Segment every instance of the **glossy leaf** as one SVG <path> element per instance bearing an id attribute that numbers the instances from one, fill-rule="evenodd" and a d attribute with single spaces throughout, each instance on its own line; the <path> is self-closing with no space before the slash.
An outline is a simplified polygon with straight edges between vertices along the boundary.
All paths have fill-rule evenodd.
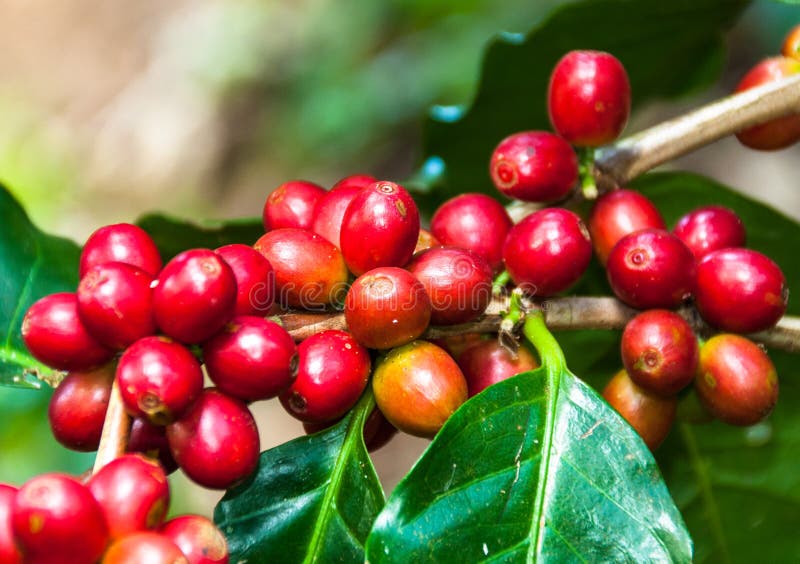
<path id="1" fill-rule="evenodd" d="M 364 445 L 362 434 L 364 420 L 375 406 L 369 391 L 354 410 L 339 423 L 317 434 L 296 439 L 262 453 L 256 473 L 245 483 L 227 492 L 215 509 L 214 520 L 227 537 L 232 562 L 364 562 L 364 541 L 384 501 L 384 494 Z"/>

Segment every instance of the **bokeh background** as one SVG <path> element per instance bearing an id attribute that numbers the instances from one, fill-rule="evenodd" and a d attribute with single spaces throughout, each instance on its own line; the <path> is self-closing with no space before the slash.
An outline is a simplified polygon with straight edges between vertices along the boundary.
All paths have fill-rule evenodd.
<path id="1" fill-rule="evenodd" d="M 96 228 L 107 223 L 132 220 L 147 211 L 159 210 L 187 218 L 222 218 L 259 215 L 267 194 L 286 179 L 304 178 L 329 186 L 344 175 L 360 172 L 397 180 L 409 177 L 419 163 L 422 116 L 431 104 L 469 103 L 478 77 L 483 47 L 499 31 L 526 32 L 557 2 L 522 0 L 385 0 L 373 3 L 356 0 L 176 0 L 170 1 L 6 0 L 0 4 L 4 33 L 0 35 L 0 176 L 40 227 L 81 242 Z M 79 473 L 90 467 L 92 456 L 69 453 L 51 440 L 46 417 L 47 393 L 0 388 L 0 481 L 19 484 L 34 474 L 55 469 Z M 671 167 L 702 172 L 800 219 L 800 189 L 797 170 L 800 146 L 769 154 L 748 151 L 728 138 L 672 163 Z M 728 93 L 749 67 L 766 55 L 776 53 L 787 30 L 800 21 L 800 6 L 756 1 L 729 36 L 730 52 L 724 75 L 713 90 L 676 103 L 653 105 L 634 116 L 627 131 L 634 131 Z M 373 457 L 387 492 L 408 469 L 427 442 L 401 435 Z M 255 404 L 264 449 L 301 434 L 303 429 L 273 401 Z M 172 477 L 176 500 L 172 510 L 210 514 L 218 494 L 192 486 L 178 473 Z"/>

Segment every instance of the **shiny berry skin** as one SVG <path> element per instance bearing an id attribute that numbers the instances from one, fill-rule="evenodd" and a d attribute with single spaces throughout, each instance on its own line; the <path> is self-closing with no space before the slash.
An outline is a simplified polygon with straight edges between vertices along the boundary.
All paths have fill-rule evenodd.
<path id="1" fill-rule="evenodd" d="M 640 436 L 651 451 L 656 450 L 669 433 L 675 418 L 677 407 L 677 396 L 665 397 L 654 394 L 639 386 L 628 376 L 625 370 L 621 370 L 611 379 L 602 392 L 603 397 L 631 426 Z"/>
<path id="2" fill-rule="evenodd" d="M 602 194 L 596 201 L 593 206 L 587 222 L 593 245 L 597 256 L 601 264 L 605 265 L 612 249 L 617 242 L 625 236 L 637 231 L 650 228 L 666 229 L 666 224 L 656 206 L 646 197 L 637 191 L 625 189 L 619 189 Z"/>
<path id="3" fill-rule="evenodd" d="M 630 113 L 631 101 L 631 89 L 627 73 L 621 62 L 611 54 L 599 51 L 579 50 L 569 52 L 560 59 L 551 73 L 548 91 L 548 111 L 553 128 L 565 139 L 573 145 L 595 147 L 608 143 L 616 139 L 625 127 Z"/>
<path id="4" fill-rule="evenodd" d="M 332 189 L 319 200 L 315 209 L 311 229 L 340 248 L 340 233 L 345 212 L 351 201 L 360 191 L 376 181 L 374 177 L 367 175 L 353 175 L 342 179 L 334 185 Z"/>
<path id="5" fill-rule="evenodd" d="M 101 557 L 109 539 L 109 532 L 102 509 L 87 487 L 71 476 L 51 472 L 32 478 L 19 489 L 12 504 L 12 525 L 15 538 L 27 562 L 45 562 L 49 564 L 69 564 L 79 562 L 95 562 Z"/>
<path id="6" fill-rule="evenodd" d="M 56 293 L 44 297 L 35 302 L 27 311 L 22 321 L 21 332 L 24 343 L 33 357 L 52 368 L 59 370 L 88 370 L 106 363 L 113 355 L 113 351 L 105 347 L 92 336 L 81 321 L 78 312 L 78 303 L 76 293 Z"/>
<path id="7" fill-rule="evenodd" d="M 357 276 L 375 268 L 387 266 L 404 266 L 411 258 L 417 243 L 420 227 L 419 213 L 416 204 L 410 194 L 399 184 L 386 181 L 378 181 L 361 190 L 351 201 L 344 215 L 340 236 L 342 253 L 349 269 Z"/>
<path id="8" fill-rule="evenodd" d="M 469 322 L 477 318 L 483 313 L 491 299 L 492 289 L 492 271 L 484 259 L 473 252 L 455 247 L 438 247 L 416 254 L 406 268 L 423 284 L 432 304 L 431 323 L 435 325 L 451 325 Z"/>
<path id="9" fill-rule="evenodd" d="M 783 56 L 800 61 L 800 25 L 797 25 L 788 33 L 783 43 L 781 52 Z"/>
<path id="10" fill-rule="evenodd" d="M 525 131 L 506 137 L 495 148 L 490 161 L 490 174 L 495 187 L 505 196 L 519 200 L 535 202 L 552 202 L 562 199 L 570 193 L 578 179 L 578 159 L 572 147 L 562 138 L 557 135 L 543 131 Z"/>
<path id="11" fill-rule="evenodd" d="M 713 326 L 725 331 L 740 333 L 758 332 L 774 326 L 787 309 L 788 291 L 784 274 L 776 263 L 766 256 L 754 250 L 738 248 L 712 252 L 699 261 L 697 269 L 696 306 L 703 319 Z"/>
<path id="12" fill-rule="evenodd" d="M 114 365 L 107 365 L 92 371 L 75 371 L 68 373 L 55 390 L 51 398 L 48 409 L 48 416 L 52 432 L 57 441 L 66 447 L 73 450 L 87 452 L 97 450 L 101 436 L 114 376 Z"/>
<path id="13" fill-rule="evenodd" d="M 125 452 L 132 453 L 138 453 L 158 461 L 166 474 L 170 474 L 175 471 L 178 467 L 169 450 L 168 441 L 166 435 L 166 429 L 164 426 L 154 425 L 141 418 L 134 418 L 131 424 L 129 437 Z"/>
<path id="14" fill-rule="evenodd" d="M 155 528 L 161 525 L 169 507 L 170 495 L 166 474 L 158 462 L 138 454 L 126 454 L 111 461 L 92 476 L 87 485 L 95 499 L 104 511 L 111 538 L 119 538 L 138 531 Z"/>
<path id="15" fill-rule="evenodd" d="M 15 542 L 12 527 L 11 518 L 12 504 L 18 488 L 9 485 L 0 483 L 0 562 L 7 564 L 23 564 L 22 555 Z"/>
<path id="16" fill-rule="evenodd" d="M 203 357 L 208 375 L 220 391 L 247 402 L 275 397 L 293 382 L 297 351 L 294 341 L 287 331 L 277 323 L 260 317 L 250 316 L 240 316 L 234 318 L 214 337 L 203 345 Z"/>
<path id="17" fill-rule="evenodd" d="M 441 246 L 441 243 L 433 236 L 431 232 L 425 229 L 421 228 L 419 234 L 418 238 L 417 243 L 414 250 L 414 255 L 431 248 Z"/>
<path id="18" fill-rule="evenodd" d="M 275 293 L 274 272 L 272 266 L 266 258 L 250 246 L 241 244 L 231 244 L 219 248 L 215 251 L 230 267 L 236 280 L 237 293 L 235 311 L 235 315 L 268 315 L 272 310 L 275 299 Z"/>
<path id="19" fill-rule="evenodd" d="M 161 534 L 150 531 L 142 531 L 121 538 L 112 543 L 102 560 L 101 564 L 189 564 L 189 560 L 183 554 L 180 549 L 172 540 Z"/>
<path id="20" fill-rule="evenodd" d="M 502 267 L 502 249 L 508 232 L 514 224 L 502 204 L 488 195 L 475 193 L 467 193 L 455 197 L 447 201 L 436 210 L 431 221 L 431 233 L 443 245 L 453 246 L 470 250 L 483 257 L 495 272 Z"/>
<path id="21" fill-rule="evenodd" d="M 446 351 L 431 343 L 424 341 L 415 341 L 390 351 L 378 361 L 374 372 L 372 385 L 377 405 L 389 422 L 401 431 L 420 437 L 433 437 L 447 420 L 468 398 L 467 383 L 459 367 Z"/>
<path id="22" fill-rule="evenodd" d="M 561 208 L 546 208 L 530 214 L 512 228 L 507 237 L 503 251 L 504 261 L 514 283 L 530 295 L 538 297 L 547 297 L 563 291 L 576 283 L 588 266 L 592 255 L 592 247 L 588 232 L 583 222 L 574 212 Z"/>
<path id="23" fill-rule="evenodd" d="M 792 114 L 741 131 L 736 134 L 739 141 L 744 145 L 753 149 L 767 151 L 782 149 L 791 145 L 800 140 L 800 114 Z M 737 93 L 800 73 L 800 60 L 783 57 L 772 57 L 762 61 L 750 70 L 741 80 L 735 89 Z"/>
<path id="24" fill-rule="evenodd" d="M 779 386 L 775 367 L 763 349 L 748 339 L 735 334 L 718 334 L 711 338 L 701 347 L 699 367 L 695 381 L 695 388 L 702 404 L 713 415 L 725 423 L 740 426 L 748 426 L 760 422 L 770 414 L 778 399 Z"/>
<path id="25" fill-rule="evenodd" d="M 126 223 L 121 223 L 101 227 L 90 235 L 83 248 L 80 259 L 79 274 L 81 278 L 94 266 L 108 262 L 121 262 L 138 267 L 153 277 L 157 276 L 163 264 L 158 250 L 152 238 L 140 227 Z"/>
<path id="26" fill-rule="evenodd" d="M 368 452 L 375 452 L 390 442 L 393 437 L 398 433 L 398 429 L 388 421 L 381 411 L 376 407 L 367 418 L 364 424 L 364 432 L 363 436 Z"/>
<path id="27" fill-rule="evenodd" d="M 227 564 L 229 560 L 228 548 L 224 537 L 218 528 L 208 519 L 199 515 L 183 515 L 171 519 L 162 526 L 159 532 L 174 542 L 188 559 L 190 564 Z"/>
<path id="28" fill-rule="evenodd" d="M 464 333 L 432 340 L 433 343 L 447 351 L 452 357 L 458 361 L 463 353 L 470 348 L 484 341 L 486 336 L 480 333 Z"/>
<path id="29" fill-rule="evenodd" d="M 656 394 L 664 396 L 674 395 L 691 383 L 695 375 L 699 353 L 696 337 L 691 327 L 680 315 L 668 310 L 652 309 L 638 315 L 628 323 L 623 333 L 621 343 L 621 357 L 629 377 L 638 385 Z"/>
<path id="30" fill-rule="evenodd" d="M 192 249 L 181 253 L 171 260 L 160 273 L 154 291 L 154 312 L 157 325 L 167 335 L 181 342 L 190 344 L 199 343 L 209 338 L 225 325 L 235 313 L 237 295 L 237 285 L 234 273 L 221 256 L 208 249 Z"/>
<path id="31" fill-rule="evenodd" d="M 316 423 L 336 420 L 352 408 L 362 394 L 369 379 L 371 364 L 369 353 L 349 332 L 337 330 L 327 330 L 316 334 L 304 340 L 298 347 L 297 377 L 288 389 L 280 395 L 281 402 L 288 412 L 301 421 Z"/>
<path id="32" fill-rule="evenodd" d="M 226 489 L 246 478 L 255 470 L 258 460 L 260 447 L 258 430 L 254 418 L 244 403 L 213 389 L 206 389 L 184 417 L 167 427 L 167 435 L 172 455 L 189 478 L 202 486 L 213 489 Z"/>
<path id="33" fill-rule="evenodd" d="M 505 347 L 500 344 L 496 338 L 491 338 L 480 342 L 466 349 L 458 358 L 458 364 L 462 371 L 468 386 L 469 397 L 474 396 L 490 386 L 518 374 L 538 368 L 539 364 L 531 352 L 523 346 L 519 347 L 515 358 Z"/>
<path id="34" fill-rule="evenodd" d="M 269 260 L 274 269 L 276 290 L 279 303 L 284 306 L 309 309 L 320 309 L 339 303 L 344 295 L 349 274 L 341 252 L 335 245 L 319 235 L 308 230 L 294 229 L 281 229 L 267 232 L 254 245 L 255 249 Z"/>
<path id="35" fill-rule="evenodd" d="M 119 360 L 116 373 L 122 399 L 126 409 L 131 416 L 144 418 L 153 424 L 164 425 L 182 416 L 201 392 L 203 387 L 203 376 L 200 365 L 190 351 L 183 346 L 165 337 L 147 337 L 135 343 L 125 351 Z"/>
<path id="36" fill-rule="evenodd" d="M 745 230 L 742 222 L 736 213 L 729 209 L 721 206 L 706 206 L 695 210 L 681 217 L 672 232 L 688 246 L 698 260 L 710 252 L 731 247 L 744 247 L 746 237 Z"/>
<path id="37" fill-rule="evenodd" d="M 687 246 L 679 239 L 666 231 L 658 229 L 647 229 L 630 234 L 620 240 L 610 253 L 606 267 L 609 282 L 612 289 L 618 298 L 630 306 L 638 309 L 661 308 L 673 308 L 678 306 L 694 291 L 696 266 L 694 256 Z"/>
<path id="38" fill-rule="evenodd" d="M 344 310 L 346 322 L 350 331 L 358 342 L 369 348 L 384 349 L 395 347 L 413 341 L 425 331 L 430 321 L 432 309 L 430 300 L 422 283 L 406 270 L 394 267 L 382 267 L 370 271 L 355 280 L 347 293 Z"/>
<path id="39" fill-rule="evenodd" d="M 266 231 L 277 229 L 288 228 L 311 229 L 315 207 L 319 201 L 327 192 L 323 188 L 311 182 L 299 180 L 283 183 L 268 196 L 263 210 L 263 223 Z"/>
<path id="40" fill-rule="evenodd" d="M 153 279 L 148 273 L 134 266 L 118 262 L 110 262 L 94 266 L 88 270 L 81 280 L 77 291 L 78 313 L 86 329 L 104 346 L 117 350 L 122 350 L 140 338 L 154 334 L 156 330 L 153 308 L 153 293 L 151 286 Z"/>

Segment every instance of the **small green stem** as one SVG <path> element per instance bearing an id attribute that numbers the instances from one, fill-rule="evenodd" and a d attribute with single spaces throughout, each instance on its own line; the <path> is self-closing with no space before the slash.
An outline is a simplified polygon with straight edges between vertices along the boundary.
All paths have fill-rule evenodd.
<path id="1" fill-rule="evenodd" d="M 550 374 L 562 374 L 566 369 L 566 363 L 563 352 L 557 341 L 547 327 L 545 323 L 543 313 L 538 310 L 529 314 L 526 318 L 523 327 L 523 334 L 528 341 L 536 348 L 543 365 Z"/>
<path id="2" fill-rule="evenodd" d="M 579 173 L 581 180 L 581 188 L 584 198 L 588 200 L 595 200 L 599 193 L 594 176 L 595 149 L 590 147 L 579 149 Z"/>
<path id="3" fill-rule="evenodd" d="M 493 281 L 492 286 L 492 295 L 497 296 L 502 295 L 507 285 L 511 279 L 510 273 L 506 270 L 501 271 Z"/>

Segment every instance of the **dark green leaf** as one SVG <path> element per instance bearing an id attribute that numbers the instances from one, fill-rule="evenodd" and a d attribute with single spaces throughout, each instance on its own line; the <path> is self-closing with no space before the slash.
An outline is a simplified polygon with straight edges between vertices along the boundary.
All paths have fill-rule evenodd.
<path id="1" fill-rule="evenodd" d="M 383 506 L 384 495 L 363 442 L 362 433 L 364 421 L 375 405 L 369 392 L 354 410 L 336 425 L 317 434 L 299 438 L 262 453 L 257 471 L 248 482 L 229 491 L 216 507 L 214 518 L 228 540 L 232 562 L 364 562 L 364 543 L 376 516 Z"/>

